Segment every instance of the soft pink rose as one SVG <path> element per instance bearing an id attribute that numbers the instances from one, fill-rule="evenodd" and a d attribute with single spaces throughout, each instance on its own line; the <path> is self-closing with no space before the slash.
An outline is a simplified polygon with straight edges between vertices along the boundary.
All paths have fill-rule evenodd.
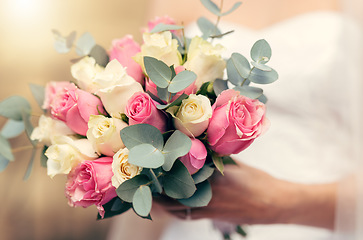
<path id="1" fill-rule="evenodd" d="M 162 132 L 165 132 L 167 127 L 166 118 L 166 114 L 157 108 L 156 105 L 157 104 L 147 93 L 141 92 L 136 92 L 128 101 L 126 106 L 125 113 L 129 119 L 129 125 L 139 124 L 143 123 L 151 125 L 157 128 Z"/>
<path id="2" fill-rule="evenodd" d="M 85 208 L 95 204 L 103 219 L 105 212 L 103 206 L 113 198 L 117 196 L 115 189 L 116 188 L 112 186 L 111 179 L 113 175 L 112 168 L 113 157 L 104 157 L 92 161 L 88 160 L 81 163 L 71 171 L 68 175 L 65 192 L 69 205 L 73 207 L 81 206 Z"/>
<path id="3" fill-rule="evenodd" d="M 70 129 L 79 134 L 85 136 L 87 132 L 88 128 L 88 122 L 90 115 L 98 115 L 99 112 L 104 113 L 102 102 L 101 103 L 100 99 L 88 92 L 76 88 L 74 89 L 68 89 L 56 95 L 56 96 L 52 101 L 50 105 L 51 112 L 52 116 L 60 120 L 65 122 Z"/>
<path id="4" fill-rule="evenodd" d="M 267 129 L 269 122 L 265 116 L 265 105 L 257 100 L 253 100 L 247 97 L 240 95 L 238 91 L 231 89 L 222 92 L 217 98 L 216 103 L 213 105 L 214 111 L 207 130 L 208 139 L 211 149 L 220 155 L 224 155 L 237 154 L 245 149 L 259 136 Z"/>
<path id="5" fill-rule="evenodd" d="M 196 86 L 194 81 L 193 83 L 188 86 L 188 87 L 177 93 L 176 94 L 172 99 L 171 102 L 175 100 L 184 93 L 188 95 L 196 93 Z M 157 88 L 156 84 L 151 81 L 150 79 L 146 79 L 145 84 L 145 91 L 150 93 L 156 96 L 158 96 L 157 92 Z M 186 69 L 182 66 L 179 66 L 175 68 L 175 73 L 177 74 L 185 70 Z"/>
<path id="6" fill-rule="evenodd" d="M 116 39 L 112 41 L 112 46 L 110 51 L 109 52 L 110 61 L 114 59 L 117 59 L 122 66 L 127 68 L 126 70 L 127 74 L 131 76 L 133 78 L 138 82 L 143 85 L 144 79 L 144 77 L 141 66 L 133 60 L 134 56 L 141 51 L 140 47 L 138 43 L 134 41 L 131 35 L 128 35 L 121 39 Z"/>
<path id="7" fill-rule="evenodd" d="M 52 101 L 57 95 L 60 95 L 69 90 L 73 90 L 77 88 L 76 87 L 73 83 L 66 81 L 54 82 L 56 81 L 50 81 L 52 82 L 48 82 L 45 88 L 45 96 L 42 108 L 45 109 L 49 109 Z"/>
<path id="8" fill-rule="evenodd" d="M 157 25 L 161 23 L 163 23 L 169 25 L 175 25 L 176 23 L 174 19 L 168 16 L 165 16 L 161 17 L 155 17 L 155 19 L 148 22 L 148 32 L 149 32 Z M 172 33 L 177 34 L 178 34 L 178 31 L 174 31 L 173 29 Z"/>
<path id="9" fill-rule="evenodd" d="M 193 174 L 203 167 L 207 156 L 207 151 L 204 145 L 200 140 L 191 138 L 192 144 L 191 148 L 188 154 L 184 155 L 185 156 L 180 157 L 180 161 L 186 166 L 190 174 Z"/>

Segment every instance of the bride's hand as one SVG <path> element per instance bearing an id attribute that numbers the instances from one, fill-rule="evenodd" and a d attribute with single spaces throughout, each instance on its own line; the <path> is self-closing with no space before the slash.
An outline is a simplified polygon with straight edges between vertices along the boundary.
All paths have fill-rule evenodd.
<path id="1" fill-rule="evenodd" d="M 208 206 L 200 208 L 193 208 L 189 211 L 187 207 L 167 198 L 157 199 L 157 204 L 161 205 L 165 209 L 172 214 L 185 220 L 190 212 L 191 219 L 211 218 L 238 224 L 259 224 L 282 223 L 292 223 L 316 226 L 321 227 L 332 228 L 334 223 L 335 198 L 336 184 L 308 185 L 293 183 L 277 179 L 262 171 L 238 162 L 238 165 L 227 165 L 223 176 L 218 173 L 213 177 L 211 183 L 213 196 Z"/>

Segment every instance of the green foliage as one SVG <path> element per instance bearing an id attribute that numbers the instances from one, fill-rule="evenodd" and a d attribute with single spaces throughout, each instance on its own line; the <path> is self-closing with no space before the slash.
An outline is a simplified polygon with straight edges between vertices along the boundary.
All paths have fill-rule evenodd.
<path id="1" fill-rule="evenodd" d="M 44 146 L 42 150 L 40 158 L 41 166 L 43 167 L 47 167 L 47 163 L 48 159 L 46 155 L 45 154 L 45 153 L 48 148 L 47 146 Z"/>
<path id="2" fill-rule="evenodd" d="M 147 74 L 153 83 L 154 82 L 159 88 L 164 88 L 168 87 L 170 81 L 172 76 L 172 72 L 170 68 L 163 62 L 155 58 L 146 56 L 144 59 L 145 71 L 146 69 Z"/>
<path id="3" fill-rule="evenodd" d="M 234 3 L 234 4 L 231 9 L 223 13 L 222 12 L 222 11 L 213 1 L 209 0 L 201 0 L 201 3 L 212 13 L 220 17 L 223 16 L 227 15 L 231 13 L 237 9 L 242 3 L 243 2 L 238 2 Z"/>
<path id="4" fill-rule="evenodd" d="M 0 115 L 4 117 L 19 121 L 23 120 L 23 112 L 30 112 L 31 108 L 29 103 L 24 97 L 18 96 L 12 96 L 8 98 L 7 98 L 1 102 L 0 103 Z"/>
<path id="5" fill-rule="evenodd" d="M 22 121 L 17 121 L 9 118 L 1 130 L 0 133 L 3 137 L 7 139 L 16 137 L 20 135 L 25 129 L 24 122 Z"/>
<path id="6" fill-rule="evenodd" d="M 199 28 L 202 33 L 202 38 L 204 39 L 208 39 L 210 36 L 215 35 L 220 35 L 221 33 L 221 31 L 210 21 L 206 18 L 204 17 L 200 17 L 197 21 L 198 28 Z"/>
<path id="7" fill-rule="evenodd" d="M 213 152 L 212 155 L 212 160 L 215 166 L 219 172 L 223 175 L 224 175 L 224 168 L 223 159 L 222 157 L 217 155 L 217 154 Z"/>
<path id="8" fill-rule="evenodd" d="M 134 147 L 141 144 L 150 144 L 154 146 L 154 147 L 158 149 L 162 149 L 164 144 L 163 136 L 157 128 L 151 125 L 147 124 L 138 124 L 134 125 L 131 125 L 127 127 L 122 129 L 120 132 L 121 138 L 126 147 L 130 150 Z"/>
<path id="9" fill-rule="evenodd" d="M 59 53 L 68 53 L 72 47 L 73 44 L 76 37 L 76 32 L 74 31 L 69 34 L 66 37 L 62 36 L 62 35 L 58 30 L 52 29 L 52 32 L 55 39 L 54 45 L 54 49 Z"/>
<path id="10" fill-rule="evenodd" d="M 130 163 L 141 167 L 148 168 L 157 168 L 163 165 L 165 161 L 165 157 L 161 151 L 150 144 L 145 143 L 143 144 L 137 145 L 130 149 L 128 160 Z"/>
<path id="11" fill-rule="evenodd" d="M 169 171 L 172 167 L 176 159 L 187 154 L 188 153 L 190 149 L 192 144 L 190 138 L 181 132 L 177 130 L 169 137 L 163 149 L 163 153 L 165 157 L 165 162 L 162 167 L 165 171 Z"/>
<path id="12" fill-rule="evenodd" d="M 263 95 L 263 90 L 261 88 L 246 86 L 237 86 L 233 88 L 241 93 L 240 94 L 252 99 L 256 99 Z"/>
<path id="13" fill-rule="evenodd" d="M 150 32 L 151 33 L 156 33 L 166 31 L 179 30 L 184 28 L 183 26 L 175 25 L 160 23 L 156 25 Z"/>
<path id="14" fill-rule="evenodd" d="M 190 198 L 184 199 L 179 199 L 178 201 L 184 205 L 191 207 L 204 207 L 208 205 L 212 197 L 212 192 L 210 183 L 207 181 L 205 181 L 201 183 L 196 185 L 197 190 L 195 192 Z"/>
<path id="15" fill-rule="evenodd" d="M 132 203 L 133 205 L 133 207 L 136 213 L 141 216 L 146 217 L 148 216 L 151 210 L 152 204 L 152 195 L 149 186 L 145 186 L 141 185 L 136 191 L 134 195 Z"/>
<path id="16" fill-rule="evenodd" d="M 158 105 L 157 106 L 158 109 L 163 109 L 174 106 L 180 105 L 183 102 L 181 101 L 185 99 L 189 96 L 187 94 L 183 93 L 183 94 L 179 96 L 176 100 L 171 103 L 163 105 L 162 104 Z"/>
<path id="17" fill-rule="evenodd" d="M 207 166 L 209 165 L 204 165 L 198 172 L 192 175 L 193 181 L 194 179 L 195 184 L 198 184 L 205 181 L 206 180 L 210 177 L 211 177 L 214 172 L 214 168 Z"/>
<path id="18" fill-rule="evenodd" d="M 6 159 L 10 161 L 13 161 L 14 159 L 13 153 L 12 153 L 10 144 L 8 140 L 4 138 L 1 134 L 0 137 L 0 155 L 4 157 Z"/>
<path id="19" fill-rule="evenodd" d="M 196 188 L 193 179 L 189 173 L 187 169 L 180 161 L 176 161 L 171 170 L 170 171 L 165 173 L 164 180 L 164 190 L 167 196 L 171 197 L 175 199 L 181 199 L 188 198 L 192 196 L 196 190 Z"/>
<path id="20" fill-rule="evenodd" d="M 239 225 L 237 225 L 236 228 L 236 232 L 241 235 L 241 236 L 246 237 L 247 235 L 246 231 Z"/>
<path id="21" fill-rule="evenodd" d="M 197 76 L 194 72 L 186 70 L 184 71 L 183 71 L 178 74 L 173 78 L 168 87 L 168 91 L 171 93 L 176 93 L 184 89 L 194 82 L 196 80 Z"/>
<path id="22" fill-rule="evenodd" d="M 256 41 L 250 51 L 251 57 L 255 62 L 262 63 L 262 64 L 266 63 L 270 60 L 272 53 L 270 45 L 268 44 L 266 40 L 262 39 Z"/>
<path id="23" fill-rule="evenodd" d="M 223 91 L 228 89 L 228 82 L 225 80 L 220 79 L 216 79 L 213 83 L 213 89 L 214 91 L 217 96 L 222 92 L 223 92 Z"/>
<path id="24" fill-rule="evenodd" d="M 232 84 L 237 85 L 237 86 L 242 84 L 244 80 L 245 79 L 249 76 L 251 68 L 249 63 L 247 59 L 242 55 L 238 53 L 232 53 L 231 58 L 227 60 L 227 67 L 226 65 L 227 71 L 228 79 Z"/>
<path id="25" fill-rule="evenodd" d="M 5 170 L 9 163 L 9 160 L 4 157 L 1 155 L 0 156 L 0 173 Z"/>
<path id="26" fill-rule="evenodd" d="M 112 217 L 123 213 L 129 210 L 132 206 L 132 204 L 127 202 L 122 201 L 122 200 L 117 197 L 116 197 L 107 203 L 103 205 L 104 211 L 105 209 L 104 219 Z M 99 213 L 96 220 L 100 220 L 102 219 L 100 215 Z"/>
<path id="27" fill-rule="evenodd" d="M 263 71 L 259 69 L 255 68 L 252 70 L 248 79 L 252 82 L 259 84 L 269 84 L 274 82 L 278 79 L 278 75 L 276 71 L 273 69 L 270 70 L 272 71 Z"/>
<path id="28" fill-rule="evenodd" d="M 89 54 L 90 57 L 94 58 L 97 64 L 104 67 L 108 64 L 109 60 L 109 57 L 106 50 L 101 46 L 97 44 L 95 44 L 92 48 Z"/>
<path id="29" fill-rule="evenodd" d="M 86 32 L 84 33 L 83 33 L 77 41 L 76 46 L 76 54 L 82 57 L 90 54 L 92 49 L 96 44 L 96 43 L 93 37 L 90 33 Z"/>
<path id="30" fill-rule="evenodd" d="M 132 203 L 134 195 L 136 191 L 140 186 L 148 184 L 150 181 L 150 180 L 147 175 L 143 174 L 140 174 L 122 183 L 116 190 L 117 195 L 124 201 Z"/>

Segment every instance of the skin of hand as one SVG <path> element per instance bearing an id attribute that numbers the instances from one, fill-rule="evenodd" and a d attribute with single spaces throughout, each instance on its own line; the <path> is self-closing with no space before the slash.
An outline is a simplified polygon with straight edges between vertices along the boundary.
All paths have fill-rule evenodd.
<path id="1" fill-rule="evenodd" d="M 191 219 L 200 219 L 205 218 L 216 219 L 237 224 L 263 224 L 284 223 L 299 224 L 332 229 L 334 225 L 334 219 L 337 183 L 310 185 L 289 182 L 275 178 L 265 172 L 238 162 L 238 165 L 229 165 L 225 166 L 224 176 L 217 172 L 212 178 L 211 181 L 213 196 L 208 206 L 200 208 L 192 208 L 190 212 Z M 188 207 L 182 205 L 175 201 L 168 198 L 159 198 L 156 203 L 173 215 L 183 219 L 187 218 Z"/>

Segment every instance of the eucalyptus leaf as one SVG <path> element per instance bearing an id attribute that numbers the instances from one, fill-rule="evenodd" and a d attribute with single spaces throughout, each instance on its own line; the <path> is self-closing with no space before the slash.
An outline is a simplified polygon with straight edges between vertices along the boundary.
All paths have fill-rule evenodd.
<path id="1" fill-rule="evenodd" d="M 9 163 L 9 160 L 4 157 L 1 155 L 0 156 L 0 173 L 5 170 Z"/>
<path id="2" fill-rule="evenodd" d="M 265 72 L 267 71 L 262 71 L 256 68 L 253 68 L 248 79 L 252 82 L 259 84 L 269 84 L 274 82 L 278 79 L 278 75 L 276 71 L 273 68 L 271 71 Z"/>
<path id="3" fill-rule="evenodd" d="M 122 129 L 120 132 L 121 138 L 123 142 L 128 149 L 132 149 L 133 147 L 141 144 L 145 144 L 145 143 L 153 145 L 154 147 L 158 149 L 162 149 L 164 145 L 164 142 L 163 137 L 160 131 L 155 127 L 151 125 L 147 124 L 137 124 L 135 125 L 131 125 Z"/>
<path id="4" fill-rule="evenodd" d="M 204 6 L 206 8 L 212 13 L 218 16 L 220 16 L 221 12 L 220 8 L 212 1 L 210 0 L 201 0 L 201 2 Z"/>
<path id="5" fill-rule="evenodd" d="M 267 103 L 268 99 L 264 94 L 262 95 L 258 98 L 259 101 L 265 104 Z"/>
<path id="6" fill-rule="evenodd" d="M 212 191 L 210 183 L 207 181 L 205 181 L 201 183 L 196 185 L 197 190 L 196 191 L 190 198 L 184 199 L 179 199 L 178 201 L 184 205 L 186 206 L 193 207 L 203 207 L 207 206 L 212 198 Z"/>
<path id="7" fill-rule="evenodd" d="M 133 199 L 134 194 L 138 188 L 142 185 L 145 185 L 150 182 L 150 180 L 147 175 L 141 174 L 140 174 L 122 183 L 116 190 L 117 195 L 123 200 L 130 203 L 134 200 Z"/>
<path id="8" fill-rule="evenodd" d="M 5 139 L 1 134 L 0 136 L 0 154 L 6 159 L 10 161 L 13 161 L 14 159 L 13 152 L 12 154 L 11 146 L 7 139 Z"/>
<path id="9" fill-rule="evenodd" d="M 263 90 L 261 88 L 246 86 L 237 86 L 233 88 L 238 91 L 239 91 L 241 95 L 245 96 L 252 99 L 256 99 L 260 97 L 263 93 Z"/>
<path id="10" fill-rule="evenodd" d="M 184 93 L 183 94 L 179 96 L 176 100 L 171 103 L 163 105 L 164 104 L 157 105 L 158 110 L 159 109 L 163 109 L 174 106 L 179 105 L 181 104 L 182 100 L 183 100 L 188 97 L 188 95 Z"/>
<path id="11" fill-rule="evenodd" d="M 52 29 L 52 32 L 54 36 L 55 42 L 54 40 L 54 45 L 53 45 L 55 50 L 59 53 L 67 53 L 69 52 L 71 48 L 69 47 L 67 43 L 67 39 L 61 35 L 61 34 L 58 30 L 54 29 Z M 69 34 L 69 35 L 70 36 L 72 33 Z"/>
<path id="12" fill-rule="evenodd" d="M 136 146 L 131 149 L 130 150 L 128 158 L 129 163 L 142 167 L 147 168 L 157 168 L 163 165 L 165 161 L 165 158 L 162 152 L 150 144 L 141 144 Z"/>
<path id="13" fill-rule="evenodd" d="M 171 93 L 176 93 L 185 89 L 186 88 L 196 80 L 197 76 L 194 72 L 186 70 L 185 70 L 176 75 L 171 81 L 169 85 L 168 90 Z"/>
<path id="14" fill-rule="evenodd" d="M 159 193 L 160 195 L 163 191 L 162 186 L 160 182 L 153 169 L 149 169 L 149 176 L 152 180 L 154 188 L 155 188 L 155 191 Z M 157 171 L 156 168 L 155 170 Z"/>
<path id="15" fill-rule="evenodd" d="M 123 213 L 129 210 L 132 206 L 132 204 L 131 203 L 122 201 L 120 198 L 116 197 L 114 198 L 105 204 L 103 205 L 104 211 L 105 209 L 104 219 L 112 217 Z M 98 221 L 99 220 L 103 219 L 102 218 L 99 213 L 97 216 Z"/>
<path id="16" fill-rule="evenodd" d="M 12 96 L 8 98 L 7 98 L 1 102 L 0 103 L 0 115 L 4 117 L 19 121 L 21 121 L 23 117 L 22 114 L 23 111 L 30 112 L 31 108 L 29 103 L 24 97 L 18 96 Z"/>
<path id="17" fill-rule="evenodd" d="M 238 86 L 241 85 L 244 79 L 248 78 L 249 75 L 251 70 L 250 65 L 247 59 L 242 55 L 238 53 L 232 53 L 231 58 L 227 60 L 227 67 L 226 65 L 227 70 L 228 80 L 233 84 Z"/>
<path id="18" fill-rule="evenodd" d="M 223 175 L 224 175 L 224 169 L 223 158 L 214 153 L 212 155 L 212 159 L 215 166 L 219 172 Z"/>
<path id="19" fill-rule="evenodd" d="M 47 167 L 47 164 L 48 158 L 45 154 L 45 153 L 48 148 L 47 146 L 44 146 L 42 150 L 42 152 L 40 158 L 41 166 L 43 167 Z"/>
<path id="20" fill-rule="evenodd" d="M 146 56 L 144 58 L 144 63 L 145 69 L 147 74 L 153 83 L 154 82 L 159 88 L 164 88 L 168 87 L 170 81 L 172 76 L 172 72 L 169 67 L 163 62 L 155 58 Z"/>
<path id="21" fill-rule="evenodd" d="M 31 174 L 33 167 L 34 160 L 36 152 L 37 149 L 34 147 L 33 147 L 30 159 L 28 165 L 26 172 L 23 178 L 23 180 L 28 180 Z"/>
<path id="22" fill-rule="evenodd" d="M 1 130 L 0 134 L 7 139 L 16 137 L 20 135 L 20 134 L 24 132 L 25 128 L 23 121 L 17 121 L 9 118 Z"/>
<path id="23" fill-rule="evenodd" d="M 97 64 L 101 66 L 106 67 L 106 66 L 109 61 L 109 57 L 106 50 L 101 46 L 97 44 L 91 49 L 91 50 L 89 54 L 90 57 L 94 58 Z"/>
<path id="24" fill-rule="evenodd" d="M 76 44 L 76 54 L 80 56 L 85 56 L 89 54 L 94 46 L 96 45 L 96 41 L 95 40 L 91 34 L 87 32 L 84 32 L 78 40 Z"/>
<path id="25" fill-rule="evenodd" d="M 263 71 L 267 71 L 268 72 L 272 70 L 272 68 L 264 64 L 259 63 L 257 62 L 253 62 L 252 60 L 251 65 L 252 65 L 256 68 Z"/>
<path id="26" fill-rule="evenodd" d="M 236 2 L 232 7 L 231 9 L 226 12 L 223 13 L 218 16 L 225 16 L 231 13 L 237 9 L 242 3 L 243 2 Z"/>
<path id="27" fill-rule="evenodd" d="M 192 196 L 196 190 L 196 188 L 193 179 L 184 164 L 179 161 L 176 161 L 170 171 L 165 173 L 164 180 L 164 190 L 167 196 L 168 196 L 175 199 L 181 199 L 188 198 Z"/>
<path id="28" fill-rule="evenodd" d="M 198 184 L 205 181 L 206 180 L 210 177 L 211 177 L 214 172 L 214 168 L 207 166 L 209 165 L 204 165 L 199 171 L 192 175 L 193 181 L 194 179 L 195 184 Z"/>
<path id="29" fill-rule="evenodd" d="M 217 96 L 221 94 L 222 91 L 223 93 L 223 91 L 228 89 L 228 82 L 225 80 L 220 79 L 216 79 L 213 83 L 213 89 L 215 93 Z"/>
<path id="30" fill-rule="evenodd" d="M 133 207 L 136 213 L 141 216 L 146 217 L 148 216 L 151 210 L 152 204 L 152 195 L 149 186 L 140 186 L 136 191 L 134 195 L 132 203 L 133 205 Z"/>
<path id="31" fill-rule="evenodd" d="M 45 96 L 45 87 L 40 85 L 32 84 L 33 83 L 29 84 L 31 92 L 39 107 L 42 109 L 43 104 Z"/>
<path id="32" fill-rule="evenodd" d="M 157 87 L 157 94 L 160 99 L 164 101 L 167 101 L 169 97 L 169 93 L 167 88 L 163 88 Z"/>
<path id="33" fill-rule="evenodd" d="M 165 145 L 162 152 L 165 158 L 165 162 L 162 166 L 165 171 L 169 171 L 172 167 L 176 159 L 187 154 L 189 151 L 191 147 L 192 143 L 189 137 L 187 136 L 183 133 L 178 130 L 176 130 L 169 138 L 165 144 Z"/>
<path id="34" fill-rule="evenodd" d="M 215 24 L 210 21 L 206 18 L 204 17 L 200 17 L 199 19 L 198 17 L 197 23 L 198 27 L 202 33 L 202 38 L 205 39 L 209 38 L 212 35 L 220 35 L 221 33 L 221 31 L 215 25 Z"/>
<path id="35" fill-rule="evenodd" d="M 271 48 L 267 41 L 263 39 L 261 39 L 254 43 L 254 44 L 252 48 L 251 49 L 251 58 L 256 62 L 263 63 L 261 64 L 266 63 L 270 60 L 272 52 L 271 53 Z"/>
<path id="36" fill-rule="evenodd" d="M 169 24 L 160 23 L 156 25 L 150 32 L 151 33 L 156 33 L 166 31 L 179 30 L 184 28 L 184 27 L 179 25 L 175 25 Z"/>

